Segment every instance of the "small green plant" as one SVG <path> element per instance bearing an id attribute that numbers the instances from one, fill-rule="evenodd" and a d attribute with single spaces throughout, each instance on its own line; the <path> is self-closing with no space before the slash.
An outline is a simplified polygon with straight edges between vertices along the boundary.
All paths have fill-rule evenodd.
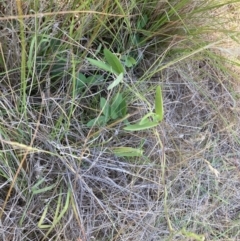
<path id="1" fill-rule="evenodd" d="M 107 90 L 111 90 L 123 82 L 125 70 L 124 66 L 128 67 L 132 67 L 136 62 L 133 58 L 129 56 L 124 58 L 124 63 L 122 63 L 118 57 L 110 51 L 108 49 L 104 49 L 104 58 L 106 62 L 101 61 L 90 58 L 86 58 L 90 63 L 100 69 L 108 72 L 116 77 L 114 81 L 107 87 Z M 109 122 L 109 121 L 117 119 L 125 116 L 127 112 L 127 107 L 126 102 L 121 93 L 118 93 L 112 100 L 109 105 L 109 101 L 102 97 L 100 99 L 100 103 L 101 115 L 91 120 L 87 124 L 87 126 L 90 127 L 97 125 L 99 126 L 103 126 Z M 76 89 L 80 89 L 88 83 L 91 82 L 86 77 L 81 74 L 79 80 L 78 85 Z M 91 81 L 95 81 L 92 78 Z"/>
<path id="2" fill-rule="evenodd" d="M 118 93 L 112 100 L 109 105 L 109 103 L 108 100 L 102 97 L 101 96 L 100 103 L 100 107 L 102 115 L 99 116 L 89 121 L 87 124 L 88 127 L 96 126 L 102 126 L 106 125 L 109 121 L 114 120 L 118 118 L 121 118 L 125 116 L 127 112 L 127 109 L 126 102 L 121 93 Z"/>
<path id="3" fill-rule="evenodd" d="M 115 75 L 116 77 L 116 79 L 109 85 L 107 89 L 110 90 L 111 90 L 118 85 L 123 82 L 125 70 L 125 67 L 133 67 L 136 63 L 136 61 L 133 57 L 124 55 L 122 58 L 123 64 L 117 56 L 107 49 L 104 49 L 104 57 L 106 61 L 106 63 L 102 61 L 93 59 L 91 58 L 87 58 L 88 61 L 93 65 L 99 68 Z"/>
<path id="4" fill-rule="evenodd" d="M 119 117 L 123 117 L 126 113 L 126 102 L 122 100 L 122 95 L 118 94 L 110 107 L 105 98 L 101 98 L 100 103 L 100 107 L 102 111 L 103 115 L 100 116 L 88 122 L 86 126 L 91 127 L 97 125 L 101 126 L 105 124 L 110 120 L 113 119 L 113 120 Z M 131 125 L 127 125 L 123 130 L 132 131 L 137 131 L 151 128 L 157 126 L 163 119 L 164 112 L 163 108 L 163 104 L 162 91 L 159 85 L 156 89 L 155 100 L 155 113 L 151 112 L 145 115 L 140 121 L 141 122 Z M 104 49 L 104 56 L 106 60 L 106 63 L 102 61 L 89 58 L 87 58 L 90 63 L 101 69 L 111 73 L 117 76 L 115 80 L 109 85 L 107 89 L 111 90 L 123 81 L 125 69 L 123 65 L 116 55 L 112 54 L 108 49 Z M 127 67 L 132 67 L 136 63 L 135 59 L 129 56 L 124 57 L 125 62 L 124 62 Z M 145 18 L 144 23 L 145 25 L 148 18 Z"/>
<path id="5" fill-rule="evenodd" d="M 159 85 L 156 89 L 155 100 L 155 113 L 151 112 L 145 115 L 138 123 L 131 125 L 127 125 L 124 129 L 124 130 L 131 131 L 136 131 L 148 129 L 156 126 L 162 121 L 164 116 L 163 101 L 161 88 Z"/>

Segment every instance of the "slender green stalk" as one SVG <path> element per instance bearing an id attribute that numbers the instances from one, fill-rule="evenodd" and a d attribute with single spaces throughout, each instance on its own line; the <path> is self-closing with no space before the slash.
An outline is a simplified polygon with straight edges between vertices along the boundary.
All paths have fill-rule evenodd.
<path id="1" fill-rule="evenodd" d="M 24 20 L 23 16 L 22 5 L 23 4 L 21 0 L 16 0 L 17 7 L 18 11 L 18 19 L 20 26 L 20 31 L 21 49 L 21 94 L 20 99 L 21 101 L 19 102 L 20 112 L 25 115 L 26 113 L 26 89 L 27 85 L 26 74 L 26 50 L 25 31 Z"/>

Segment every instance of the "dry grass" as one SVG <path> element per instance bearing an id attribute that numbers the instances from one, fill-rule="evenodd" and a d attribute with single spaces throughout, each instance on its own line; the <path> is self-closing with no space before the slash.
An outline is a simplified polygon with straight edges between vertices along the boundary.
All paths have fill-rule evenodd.
<path id="1" fill-rule="evenodd" d="M 29 52 L 33 37 L 37 32 L 48 43 L 53 39 L 58 41 L 50 44 L 53 49 L 42 50 L 41 60 L 34 58 L 26 75 L 26 100 L 21 99 L 20 80 L 21 52 L 18 26 L 15 20 L 1 22 L 1 37 L 2 53 L 0 88 L 0 210 L 1 214 L 0 225 L 1 240 L 71 240 L 75 241 L 108 240 L 120 241 L 143 240 L 151 241 L 164 240 L 226 240 L 237 240 L 240 236 L 239 222 L 240 218 L 240 183 L 239 179 L 240 163 L 239 142 L 240 128 L 239 111 L 240 107 L 238 82 L 236 81 L 235 66 L 225 65 L 222 57 L 216 54 L 216 49 L 222 50 L 224 45 L 213 46 L 212 49 L 197 51 L 195 55 L 188 54 L 206 41 L 204 32 L 200 41 L 193 33 L 194 41 L 181 33 L 172 37 L 167 30 L 167 26 L 181 28 L 180 21 L 171 22 L 160 31 L 153 34 L 157 26 L 153 25 L 152 35 L 144 47 L 128 47 L 127 38 L 136 30 L 130 28 L 128 23 L 136 23 L 129 17 L 124 24 L 117 21 L 120 31 L 115 32 L 112 16 L 99 16 L 94 20 L 92 15 L 84 14 L 80 21 L 99 24 L 94 27 L 90 24 L 84 27 L 75 19 L 49 16 L 42 22 L 32 18 L 26 19 L 26 28 L 27 56 L 32 57 Z M 141 61 L 137 68 L 128 72 L 128 82 L 137 95 L 124 88 L 117 89 L 126 95 L 130 113 L 138 111 L 138 115 L 131 116 L 131 121 L 140 118 L 153 106 L 156 85 L 162 83 L 164 98 L 165 118 L 158 128 L 140 132 L 129 133 L 123 130 L 124 123 L 120 122 L 110 126 L 105 126 L 99 129 L 91 129 L 86 126 L 87 121 L 93 116 L 99 105 L 99 95 L 111 99 L 116 92 L 107 93 L 105 80 L 73 98 L 72 89 L 73 69 L 80 70 L 89 76 L 94 73 L 92 68 L 84 59 L 87 53 L 94 55 L 99 43 L 120 48 L 130 52 L 137 49 Z M 144 156 L 135 158 L 118 158 L 111 152 L 111 148 L 116 146 L 129 146 L 144 149 Z M 117 14 L 131 13 L 132 5 L 123 5 L 123 13 L 117 5 L 105 4 L 97 4 L 93 11 L 113 12 Z M 12 2 L 4 6 L 9 16 L 17 13 Z M 17 178 L 5 207 L 3 205 L 15 176 Z M 111 45 L 109 33 L 123 36 L 121 41 L 115 39 Z M 62 30 L 66 24 L 79 31 L 66 33 Z M 54 6 L 56 11 L 68 11 L 68 5 Z M 181 8 L 182 14 L 187 13 L 186 9 L 193 11 L 195 6 Z M 164 49 L 160 48 L 163 34 L 168 35 L 164 42 Z M 49 8 L 40 2 L 39 9 L 43 11 Z M 81 30 L 86 35 L 77 42 Z M 23 11 L 29 13 L 27 3 Z M 23 165 L 16 176 L 21 161 Z M 40 39 L 36 47 L 41 49 Z M 182 51 L 186 51 L 186 55 L 178 55 Z M 193 30 L 189 22 L 189 32 Z M 184 233 L 183 228 L 192 233 Z M 34 56 L 39 54 L 35 48 Z M 24 112 L 20 103 L 24 103 Z M 97 135 L 93 135 L 94 131 L 99 131 Z M 217 34 L 212 41 L 216 41 Z"/>

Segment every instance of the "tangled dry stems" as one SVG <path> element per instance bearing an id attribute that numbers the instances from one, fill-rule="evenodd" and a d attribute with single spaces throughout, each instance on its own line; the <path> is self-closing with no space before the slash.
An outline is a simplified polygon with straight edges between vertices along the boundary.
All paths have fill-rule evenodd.
<path id="1" fill-rule="evenodd" d="M 122 131 L 120 126 L 118 133 L 114 135 L 114 130 L 103 130 L 100 135 L 84 144 L 87 133 L 86 128 L 79 124 L 78 118 L 82 110 L 77 105 L 75 116 L 71 120 L 68 132 L 61 128 L 56 130 L 55 139 L 49 135 L 56 127 L 56 120 L 63 112 L 67 112 L 68 104 L 62 105 L 70 101 L 60 93 L 46 101 L 37 137 L 34 146 L 52 153 L 58 153 L 58 156 L 42 153 L 32 153 L 27 157 L 28 169 L 20 174 L 4 214 L 1 229 L 3 240 L 42 240 L 46 231 L 36 226 L 48 202 L 52 204 L 43 223 L 51 224 L 56 211 L 58 195 L 63 195 L 62 208 L 69 186 L 71 189 L 72 203 L 60 223 L 56 225 L 50 235 L 52 240 L 75 240 L 79 238 L 89 240 L 159 240 L 167 240 L 170 234 L 166 216 L 170 220 L 174 230 L 180 230 L 183 226 L 199 234 L 204 234 L 207 239 L 236 237 L 240 234 L 238 228 L 239 204 L 239 171 L 240 167 L 238 150 L 239 116 L 234 112 L 235 104 L 229 90 L 229 76 L 205 59 L 201 61 L 186 61 L 166 70 L 163 76 L 164 86 L 165 120 L 158 131 L 165 148 L 161 149 L 154 133 L 150 131 L 142 135 L 121 135 Z M 20 124 L 26 141 L 31 139 L 31 133 L 36 127 L 37 112 L 29 101 L 27 108 L 30 122 L 22 122 L 8 110 L 11 105 L 11 90 L 1 99 L 1 107 L 5 115 L 1 120 L 2 129 L 13 133 L 12 139 Z M 108 148 L 116 144 L 127 145 L 140 143 L 144 139 L 144 148 L 149 158 L 128 160 L 115 157 Z M 7 153 L 1 164 L 1 168 L 7 176 L 12 178 L 20 152 L 5 144 L 2 144 Z M 53 190 L 31 196 L 31 188 L 41 177 L 45 180 L 43 186 L 57 185 Z M 1 177 L 1 203 L 3 201 L 11 180 Z M 178 240 L 184 238 L 175 232 L 171 240 Z M 101 144 L 108 140 L 110 136 L 114 138 L 106 145 Z M 166 165 L 163 166 L 163 151 L 166 159 Z M 86 152 L 81 160 L 75 157 L 81 156 L 82 152 Z M 26 211 L 21 226 L 19 223 Z"/>

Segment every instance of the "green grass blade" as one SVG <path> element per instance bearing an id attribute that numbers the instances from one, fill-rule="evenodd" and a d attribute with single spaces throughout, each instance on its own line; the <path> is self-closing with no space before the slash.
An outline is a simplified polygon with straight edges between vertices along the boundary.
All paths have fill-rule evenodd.
<path id="1" fill-rule="evenodd" d="M 46 192 L 47 191 L 52 190 L 56 185 L 57 184 L 52 184 L 52 185 L 45 187 L 41 189 L 38 189 L 32 190 L 33 194 L 37 194 Z"/>
<path id="2" fill-rule="evenodd" d="M 41 178 L 31 189 L 32 193 L 34 190 L 37 190 L 37 187 L 42 184 L 45 180 L 45 178 Z"/>
<path id="3" fill-rule="evenodd" d="M 51 227 L 51 225 L 47 225 L 43 224 L 44 222 L 44 220 L 46 216 L 49 206 L 49 203 L 48 203 L 44 210 L 44 211 L 38 223 L 38 227 L 41 229 L 43 229 Z"/>
<path id="4" fill-rule="evenodd" d="M 69 188 L 68 190 L 65 204 L 62 210 L 59 215 L 58 217 L 56 212 L 56 216 L 55 214 L 54 219 L 52 223 L 51 227 L 45 235 L 44 238 L 45 239 L 53 229 L 60 221 L 69 208 L 69 204 L 70 200 L 71 189 Z M 60 202 L 58 199 L 58 207 L 60 204 L 61 199 Z"/>
<path id="5" fill-rule="evenodd" d="M 38 37 L 34 36 L 33 37 L 30 44 L 28 58 L 27 62 L 27 66 L 29 73 L 32 73 L 32 68 L 34 64 L 35 52 L 34 54 L 36 44 L 37 38 Z"/>

